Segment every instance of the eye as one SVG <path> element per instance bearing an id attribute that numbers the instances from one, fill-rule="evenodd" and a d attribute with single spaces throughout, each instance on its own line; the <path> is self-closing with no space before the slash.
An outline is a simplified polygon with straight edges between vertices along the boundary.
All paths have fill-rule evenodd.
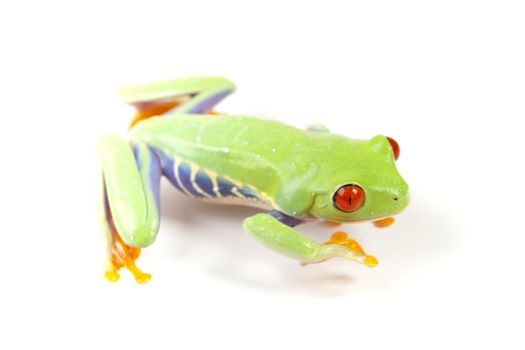
<path id="1" fill-rule="evenodd" d="M 359 186 L 354 184 L 349 184 L 341 187 L 337 190 L 333 197 L 333 202 L 336 207 L 340 210 L 347 212 L 351 212 L 356 210 L 360 208 L 364 203 L 365 197 L 365 193 L 363 189 Z"/>
<path id="2" fill-rule="evenodd" d="M 400 149 L 399 145 L 394 139 L 390 137 L 386 137 L 392 148 L 394 155 L 396 161 L 399 157 L 400 153 Z"/>

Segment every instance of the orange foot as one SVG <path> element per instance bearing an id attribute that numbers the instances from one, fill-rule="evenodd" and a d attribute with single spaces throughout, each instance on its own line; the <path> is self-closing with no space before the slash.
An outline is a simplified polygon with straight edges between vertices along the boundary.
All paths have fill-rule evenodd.
<path id="1" fill-rule="evenodd" d="M 375 226 L 380 228 L 384 228 L 389 226 L 393 224 L 395 220 L 391 217 L 388 217 L 383 219 L 374 221 Z"/>
<path id="2" fill-rule="evenodd" d="M 341 222 L 333 221 L 329 220 L 325 220 L 325 224 L 332 227 L 336 227 L 341 225 Z"/>
<path id="3" fill-rule="evenodd" d="M 353 239 L 348 238 L 347 234 L 343 232 L 336 232 L 332 234 L 331 239 L 322 245 L 330 245 L 334 244 L 343 246 L 348 249 L 352 251 L 357 252 L 366 257 L 363 261 L 364 264 L 369 267 L 374 267 L 378 264 L 378 260 L 373 256 L 367 255 L 357 241 Z"/>
<path id="4" fill-rule="evenodd" d="M 126 244 L 116 232 L 112 236 L 112 241 L 110 261 L 110 268 L 105 272 L 105 276 L 109 281 L 114 282 L 119 280 L 120 276 L 117 271 L 124 267 L 132 273 L 136 281 L 142 284 L 146 283 L 151 279 L 151 275 L 147 273 L 144 273 L 136 266 L 135 261 L 140 255 L 141 250 L 137 247 L 132 247 Z"/>

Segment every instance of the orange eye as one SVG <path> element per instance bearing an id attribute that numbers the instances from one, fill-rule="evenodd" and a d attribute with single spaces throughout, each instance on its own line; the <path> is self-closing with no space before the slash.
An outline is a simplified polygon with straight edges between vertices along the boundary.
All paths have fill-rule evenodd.
<path id="1" fill-rule="evenodd" d="M 394 139 L 390 137 L 386 137 L 392 148 L 394 155 L 396 161 L 399 157 L 400 153 L 400 149 L 399 145 Z"/>
<path id="2" fill-rule="evenodd" d="M 333 200 L 335 206 L 340 210 L 347 212 L 351 212 L 356 210 L 360 208 L 364 203 L 365 197 L 365 193 L 363 189 L 359 186 L 354 184 L 346 185 L 339 188 L 334 195 Z"/>

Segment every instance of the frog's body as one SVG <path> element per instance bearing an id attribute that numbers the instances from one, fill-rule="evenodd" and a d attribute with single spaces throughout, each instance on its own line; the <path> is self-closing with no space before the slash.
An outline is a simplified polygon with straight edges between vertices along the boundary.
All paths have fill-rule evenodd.
<path id="1" fill-rule="evenodd" d="M 109 279 L 117 279 L 116 269 L 124 265 L 134 272 L 138 280 L 146 280 L 150 277 L 141 273 L 133 264 L 133 254 L 137 255 L 137 248 L 152 244 L 158 229 L 159 202 L 158 197 L 160 175 L 165 175 L 176 188 L 190 196 L 220 203 L 238 203 L 257 206 L 271 211 L 267 214 L 258 214 L 246 220 L 244 226 L 249 233 L 269 247 L 306 263 L 322 261 L 335 256 L 343 256 L 374 266 L 374 261 L 352 242 L 344 238 L 323 246 L 307 239 L 291 228 L 301 222 L 316 219 L 344 222 L 380 219 L 399 212 L 408 204 L 408 187 L 396 170 L 392 147 L 384 136 L 377 136 L 370 140 L 354 140 L 332 133 L 319 126 L 304 130 L 273 121 L 244 116 L 219 115 L 211 117 L 207 112 L 221 99 L 233 90 L 233 84 L 221 78 L 194 78 L 130 88 L 124 91 L 124 97 L 141 111 L 147 108 L 164 111 L 163 116 L 141 120 L 130 132 L 131 148 L 123 139 L 113 136 L 104 137 L 99 146 L 103 167 L 105 190 L 105 203 L 103 220 L 109 238 L 111 267 L 108 274 Z M 347 184 L 359 187 L 367 197 L 357 210 L 346 211 L 333 205 L 335 191 Z M 169 104 L 181 97 L 186 98 L 180 103 Z"/>
<path id="2" fill-rule="evenodd" d="M 286 157 L 287 150 L 279 146 L 284 143 L 276 137 L 267 154 L 256 151 L 261 130 L 265 130 L 271 134 L 273 128 L 276 132 L 285 125 L 275 122 L 259 120 L 254 118 L 237 116 L 175 115 L 159 118 L 153 118 L 140 123 L 131 132 L 131 141 L 146 143 L 161 156 L 164 173 L 176 188 L 191 196 L 204 199 L 217 200 L 217 202 L 247 204 L 270 209 L 276 206 L 274 202 L 276 186 L 281 182 L 287 182 L 282 177 L 279 158 Z"/>

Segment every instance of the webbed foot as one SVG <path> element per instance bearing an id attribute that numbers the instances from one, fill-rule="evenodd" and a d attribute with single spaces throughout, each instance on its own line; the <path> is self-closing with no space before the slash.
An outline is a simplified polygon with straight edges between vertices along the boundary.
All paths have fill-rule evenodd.
<path id="1" fill-rule="evenodd" d="M 304 266 L 313 262 L 315 263 L 322 262 L 334 257 L 342 257 L 359 262 L 369 267 L 376 267 L 379 261 L 373 256 L 367 255 L 356 240 L 348 238 L 347 234 L 343 232 L 336 232 L 332 234 L 330 241 L 324 242 L 322 246 L 325 250 L 323 259 L 317 261 L 307 262 L 303 261 L 300 265 Z"/>
<path id="2" fill-rule="evenodd" d="M 106 279 L 112 282 L 119 281 L 120 277 L 118 270 L 122 268 L 125 268 L 131 272 L 137 282 L 143 284 L 148 282 L 151 278 L 151 274 L 142 272 L 136 265 L 135 261 L 140 255 L 141 249 L 138 247 L 132 247 L 126 244 L 116 232 L 112 234 L 111 250 L 109 260 L 109 267 L 105 274 Z"/>

